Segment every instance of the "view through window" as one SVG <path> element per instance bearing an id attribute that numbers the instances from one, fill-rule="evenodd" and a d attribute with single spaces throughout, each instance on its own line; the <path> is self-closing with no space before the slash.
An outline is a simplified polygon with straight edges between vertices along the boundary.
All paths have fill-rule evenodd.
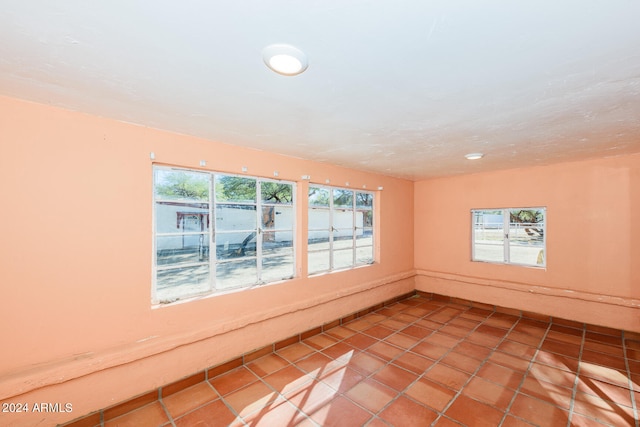
<path id="1" fill-rule="evenodd" d="M 472 261 L 480 261 L 542 267 L 546 267 L 546 208 L 511 208 L 507 209 L 494 209 L 472 210 Z"/>
<path id="2" fill-rule="evenodd" d="M 181 298 L 251 286 L 293 277 L 295 269 L 294 262 L 294 203 L 295 185 L 289 182 L 269 180 L 252 177 L 211 173 L 155 166 L 154 171 L 154 211 L 155 223 L 154 243 L 155 247 L 153 301 L 160 303 L 171 302 Z M 209 250 L 212 241 L 215 251 Z"/>
<path id="3" fill-rule="evenodd" d="M 374 262 L 373 210 L 374 194 L 370 192 L 350 190 L 342 188 L 310 185 L 308 199 L 308 273 L 312 274 L 350 268 L 360 265 L 370 264 Z"/>

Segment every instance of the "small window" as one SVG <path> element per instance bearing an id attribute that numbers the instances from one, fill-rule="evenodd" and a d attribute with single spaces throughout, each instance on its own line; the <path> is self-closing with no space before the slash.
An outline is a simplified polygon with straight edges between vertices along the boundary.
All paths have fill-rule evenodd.
<path id="1" fill-rule="evenodd" d="M 292 278 L 294 274 L 294 183 L 256 178 L 169 168 L 157 166 L 154 170 L 154 186 L 155 224 L 154 243 L 155 247 L 153 301 L 157 303 L 167 303 L 183 298 L 246 288 L 256 285 Z"/>
<path id="2" fill-rule="evenodd" d="M 355 266 L 370 264 L 374 263 L 373 209 L 374 193 L 329 187 L 310 186 L 308 196 L 308 272 L 311 274 L 351 268 Z"/>
<path id="3" fill-rule="evenodd" d="M 507 209 L 496 209 L 472 210 L 472 261 L 478 261 L 540 267 L 546 267 L 546 208 L 511 208 Z"/>

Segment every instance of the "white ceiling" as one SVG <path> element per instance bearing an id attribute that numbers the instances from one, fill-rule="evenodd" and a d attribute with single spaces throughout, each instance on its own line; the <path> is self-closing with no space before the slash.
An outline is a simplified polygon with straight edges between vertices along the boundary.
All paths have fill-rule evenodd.
<path id="1" fill-rule="evenodd" d="M 6 95 L 228 143 L 412 179 L 543 164 L 640 152 L 640 1 L 630 0 L 443 1 L 335 0 L 153 1 L 145 0 L 0 0 L 0 94 Z M 290 78 L 273 73 L 262 63 L 261 49 L 272 43 L 290 43 L 307 53 L 310 68 L 303 74 Z M 487 155 L 480 161 L 466 161 L 463 154 L 480 151 Z"/>

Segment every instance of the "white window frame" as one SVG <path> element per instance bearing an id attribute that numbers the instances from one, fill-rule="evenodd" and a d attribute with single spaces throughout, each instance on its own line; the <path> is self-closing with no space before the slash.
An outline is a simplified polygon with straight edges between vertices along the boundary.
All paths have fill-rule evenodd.
<path id="1" fill-rule="evenodd" d="M 297 195 L 295 182 L 244 175 L 175 167 L 155 164 L 152 168 L 153 178 L 153 209 L 152 228 L 153 242 L 152 265 L 152 304 L 167 304 L 182 300 L 209 295 L 217 295 L 249 289 L 267 284 L 293 279 L 296 271 L 296 211 Z M 180 232 L 170 233 L 157 231 L 156 226 L 157 215 L 156 208 L 158 201 L 163 202 L 162 198 L 156 197 L 156 183 L 155 174 L 157 170 L 180 171 L 208 175 L 209 179 L 209 197 L 208 204 L 209 228 L 208 232 Z M 229 288 L 220 289 L 216 288 L 216 267 L 230 261 L 217 261 L 216 235 L 221 232 L 216 229 L 216 207 L 224 204 L 255 206 L 256 224 L 256 254 L 243 259 L 256 259 L 256 281 L 252 283 Z M 280 205 L 291 209 L 292 215 L 292 222 L 291 229 L 279 229 L 275 228 L 266 230 L 267 233 L 284 232 L 291 232 L 292 256 L 293 263 L 291 276 L 278 279 L 262 280 L 262 268 L 264 259 L 272 258 L 276 255 L 263 255 L 263 239 L 265 230 L 261 226 L 262 206 L 276 206 L 276 204 L 262 201 L 262 182 L 273 182 L 291 185 L 292 203 Z M 185 264 L 173 267 L 158 266 L 157 237 L 188 235 L 205 235 L 209 244 L 208 257 L 207 261 Z M 169 300 L 160 300 L 157 295 L 157 285 L 158 271 L 168 270 L 205 264 L 209 263 L 209 285 L 207 289 L 197 292 L 180 294 Z M 216 178 L 222 176 L 226 176 L 250 179 L 256 181 L 256 202 L 217 201 L 215 188 Z M 243 232 L 248 230 L 235 230 L 232 232 Z"/>
<path id="2" fill-rule="evenodd" d="M 474 262 L 480 262 L 521 266 L 537 268 L 546 268 L 547 262 L 547 247 L 546 243 L 547 233 L 546 229 L 547 221 L 547 207 L 525 207 L 474 209 L 471 210 L 471 260 Z M 510 212 L 520 210 L 538 210 L 543 212 L 544 218 L 541 224 L 536 222 L 536 228 L 542 228 L 542 244 L 541 249 L 542 259 L 542 263 L 528 263 L 518 262 L 511 259 L 511 248 L 526 246 L 514 242 L 517 238 L 512 236 L 512 231 L 515 227 L 517 233 L 520 225 L 510 221 Z M 501 243 L 494 244 L 494 246 L 503 246 L 503 261 L 490 260 L 479 258 L 476 253 L 476 233 L 478 225 L 476 218 L 478 213 L 496 212 L 494 211 L 501 211 L 502 217 L 502 238 Z M 536 261 L 540 260 L 540 252 Z M 492 245 L 488 243 L 481 243 L 485 245 Z"/>
<path id="3" fill-rule="evenodd" d="M 317 206 L 310 206 L 307 198 L 307 208 L 308 232 L 328 231 L 329 235 L 328 243 L 329 249 L 309 250 L 309 239 L 307 239 L 307 265 L 309 265 L 309 254 L 329 252 L 329 265 L 328 269 L 308 271 L 309 276 L 328 273 L 336 271 L 341 271 L 374 264 L 376 260 L 375 248 L 376 238 L 375 226 L 376 222 L 375 207 L 376 193 L 373 191 L 361 190 L 350 188 L 313 184 L 309 184 L 309 189 L 314 188 L 324 189 L 329 191 L 329 207 Z M 334 240 L 336 233 L 340 230 L 336 227 L 335 212 L 341 209 L 347 209 L 351 211 L 353 226 L 352 230 L 351 247 L 346 249 L 353 252 L 351 265 L 344 267 L 336 267 L 335 255 L 341 251 L 345 250 L 345 248 L 335 248 Z M 329 228 L 313 228 L 310 223 L 311 213 L 312 210 L 324 210 L 328 211 L 329 221 Z M 350 207 L 335 207 L 333 190 L 348 191 L 352 193 L 352 203 Z M 370 229 L 372 238 L 371 245 L 358 245 L 357 233 L 359 228 L 365 229 Z M 357 213 L 360 211 L 371 211 L 371 225 L 366 227 L 358 227 L 357 222 Z M 372 199 L 371 207 L 367 209 L 357 206 L 357 193 L 362 193 L 371 195 Z M 369 247 L 370 246 L 372 255 L 371 262 L 366 263 L 362 262 L 358 262 L 358 248 Z"/>

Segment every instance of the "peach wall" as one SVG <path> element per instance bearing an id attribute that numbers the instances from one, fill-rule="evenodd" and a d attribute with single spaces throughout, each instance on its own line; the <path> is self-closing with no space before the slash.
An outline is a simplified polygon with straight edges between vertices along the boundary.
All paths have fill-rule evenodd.
<path id="1" fill-rule="evenodd" d="M 612 158 L 421 181 L 415 184 L 415 261 L 417 289 L 574 320 L 640 332 L 640 227 L 637 214 L 640 207 L 640 154 Z M 471 262 L 471 208 L 526 207 L 547 206 L 547 269 L 542 269 Z"/>
<path id="2" fill-rule="evenodd" d="M 213 142 L 8 98 L 0 97 L 0 181 L 2 185 L 0 268 L 0 323 L 3 349 L 0 353 L 0 401 L 73 402 L 74 412 L 69 414 L 1 415 L 0 424 L 32 425 L 44 418 L 45 424 L 73 419 L 176 380 L 246 352 L 413 290 L 413 182 Z M 298 249 L 300 278 L 256 289 L 156 308 L 150 305 L 152 249 L 152 163 L 148 154 L 153 151 L 159 163 L 195 168 L 204 159 L 208 169 L 238 174 L 245 165 L 249 175 L 269 177 L 278 169 L 280 178 L 299 182 L 300 193 L 307 187 L 299 177 L 310 174 L 313 182 L 338 184 L 349 181 L 353 188 L 385 188 L 378 195 L 379 206 L 377 251 L 380 262 L 372 266 L 310 278 L 304 277 L 306 252 L 302 244 Z M 298 242 L 305 240 L 304 222 L 298 229 Z"/>

